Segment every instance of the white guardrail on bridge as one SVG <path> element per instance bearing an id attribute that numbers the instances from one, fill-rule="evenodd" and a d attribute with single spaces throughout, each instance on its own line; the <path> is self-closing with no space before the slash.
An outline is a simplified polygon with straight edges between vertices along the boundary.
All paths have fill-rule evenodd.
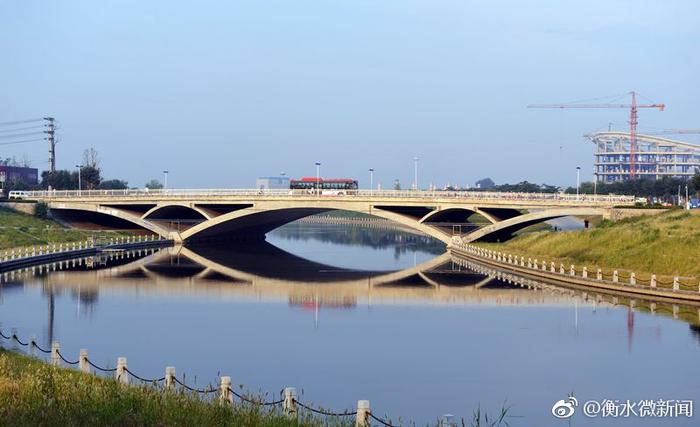
<path id="1" fill-rule="evenodd" d="M 33 191 L 23 192 L 23 199 L 102 198 L 106 197 L 144 199 L 152 198 L 183 197 L 219 197 L 234 196 L 271 197 L 343 197 L 354 198 L 358 197 L 395 198 L 409 198 L 484 200 L 541 201 L 562 202 L 576 204 L 611 204 L 630 205 L 635 203 L 635 196 L 609 195 L 579 195 L 559 193 L 526 193 L 504 192 L 470 191 L 396 190 L 321 190 L 320 195 L 314 190 L 260 189 L 159 189 L 155 190 L 141 189 L 127 189 L 123 190 L 63 190 Z"/>

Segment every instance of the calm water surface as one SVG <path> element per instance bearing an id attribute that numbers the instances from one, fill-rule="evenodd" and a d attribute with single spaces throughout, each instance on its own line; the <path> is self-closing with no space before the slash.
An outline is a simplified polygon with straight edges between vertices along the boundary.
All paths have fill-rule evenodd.
<path id="1" fill-rule="evenodd" d="M 573 392 L 581 400 L 700 399 L 700 338 L 697 308 L 657 305 L 652 315 L 646 302 L 637 301 L 633 311 L 622 298 L 614 306 L 605 295 L 600 302 L 550 288 L 532 289 L 494 279 L 452 262 L 439 242 L 409 233 L 356 227 L 291 224 L 268 235 L 267 243 L 242 247 L 196 247 L 127 254 L 123 259 L 99 260 L 93 266 L 78 265 L 47 274 L 36 272 L 3 279 L 0 291 L 0 321 L 4 333 L 15 327 L 20 338 L 35 334 L 44 346 L 56 338 L 67 357 L 77 358 L 79 348 L 88 348 L 92 361 L 113 367 L 118 356 L 127 356 L 129 369 L 146 377 L 162 377 L 166 365 L 175 366 L 188 383 L 203 386 L 226 374 L 251 391 L 277 392 L 286 385 L 303 390 L 301 400 L 337 410 L 354 407 L 358 399 L 369 399 L 375 414 L 414 421 L 420 426 L 447 412 L 467 419 L 478 406 L 494 414 L 507 402 L 511 426 L 568 425 L 698 425 L 698 419 L 589 419 L 578 413 L 569 421 L 556 420 L 550 413 L 553 403 Z"/>

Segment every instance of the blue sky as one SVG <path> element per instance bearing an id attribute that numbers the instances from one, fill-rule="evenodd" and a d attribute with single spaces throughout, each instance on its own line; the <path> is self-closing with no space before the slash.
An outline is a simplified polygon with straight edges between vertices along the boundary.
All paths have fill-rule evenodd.
<path id="1" fill-rule="evenodd" d="M 100 153 L 105 176 L 125 178 L 136 187 L 170 169 L 170 187 L 251 187 L 256 177 L 286 173 L 291 176 L 315 175 L 314 161 L 321 160 L 323 176 L 356 177 L 366 186 L 369 167 L 375 168 L 375 179 L 388 188 L 396 177 L 408 188 L 413 176 L 413 156 L 420 157 L 420 184 L 469 184 L 488 175 L 499 183 L 523 180 L 564 185 L 575 184 L 575 166 L 582 165 L 584 180 L 592 174 L 592 146 L 581 135 L 615 122 L 617 128 L 625 128 L 628 110 L 526 110 L 528 103 L 560 102 L 619 94 L 633 90 L 668 106 L 665 112 L 642 110 L 639 127 L 698 128 L 700 45 L 700 1 L 591 0 L 587 1 L 481 1 L 413 0 L 171 2 L 161 1 L 3 1 L 0 5 L 0 47 L 4 56 L 0 72 L 0 122 L 53 115 L 61 124 L 57 166 L 68 169 L 80 161 L 82 150 L 93 145 Z M 0 157 L 26 155 L 39 168 L 47 167 L 45 143 L 0 147 Z"/>

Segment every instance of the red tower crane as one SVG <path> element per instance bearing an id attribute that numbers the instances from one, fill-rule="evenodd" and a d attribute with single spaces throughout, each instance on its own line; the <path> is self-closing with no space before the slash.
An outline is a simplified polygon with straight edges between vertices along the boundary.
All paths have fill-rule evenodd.
<path id="1" fill-rule="evenodd" d="M 630 108 L 630 118 L 629 122 L 630 126 L 630 179 L 636 179 L 636 155 L 637 149 L 636 132 L 638 121 L 638 108 L 655 108 L 662 112 L 665 108 L 665 104 L 637 104 L 637 93 L 633 91 L 629 93 L 632 98 L 631 104 L 617 104 L 613 103 L 607 104 L 533 104 L 526 106 L 529 108 L 612 108 Z"/>

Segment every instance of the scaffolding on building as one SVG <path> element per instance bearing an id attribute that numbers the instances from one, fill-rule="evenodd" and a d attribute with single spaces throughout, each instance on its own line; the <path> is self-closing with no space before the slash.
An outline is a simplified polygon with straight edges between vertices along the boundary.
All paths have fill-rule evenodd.
<path id="1" fill-rule="evenodd" d="M 635 155 L 631 157 L 631 138 L 629 132 L 607 131 L 584 135 L 595 144 L 595 150 L 594 175 L 597 182 L 610 183 L 629 180 L 631 176 L 642 179 L 660 179 L 666 177 L 689 179 L 700 169 L 700 146 L 686 142 L 649 135 L 637 134 Z M 633 167 L 635 172 L 630 173 Z"/>

